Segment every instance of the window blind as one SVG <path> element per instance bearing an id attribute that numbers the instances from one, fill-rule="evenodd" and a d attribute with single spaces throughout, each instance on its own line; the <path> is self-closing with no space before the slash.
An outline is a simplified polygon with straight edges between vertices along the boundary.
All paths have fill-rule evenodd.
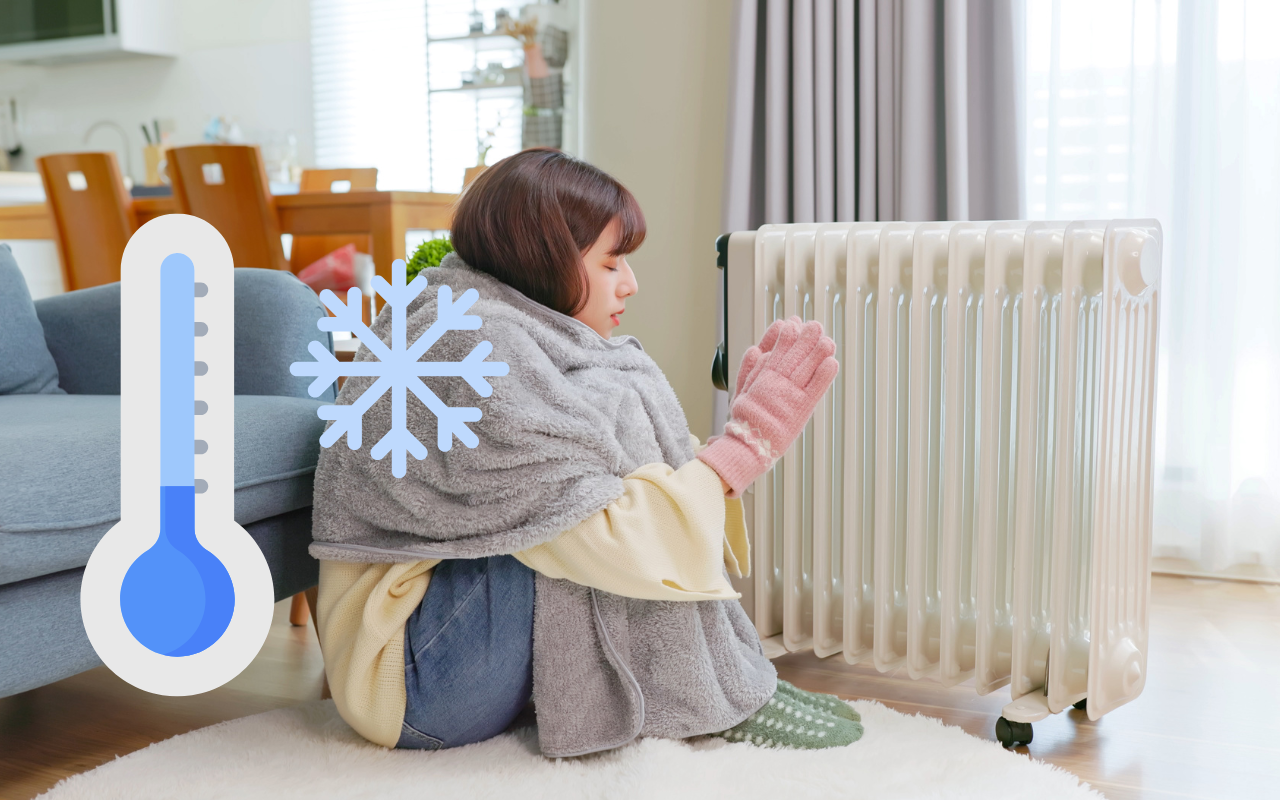
<path id="1" fill-rule="evenodd" d="M 378 184 L 379 189 L 431 189 L 428 125 L 425 24 L 426 10 L 422 0 L 311 0 L 313 99 L 317 166 L 324 168 L 373 166 L 379 169 Z"/>

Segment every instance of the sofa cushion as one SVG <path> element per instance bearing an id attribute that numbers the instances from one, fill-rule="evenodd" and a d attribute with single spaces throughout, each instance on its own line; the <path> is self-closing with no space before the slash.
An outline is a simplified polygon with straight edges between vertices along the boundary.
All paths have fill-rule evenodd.
<path id="1" fill-rule="evenodd" d="M 120 394 L 121 331 L 120 308 L 121 284 L 116 282 L 43 298 L 33 304 L 43 327 L 45 341 L 58 369 L 59 386 L 69 394 Z"/>
<path id="2" fill-rule="evenodd" d="M 119 519 L 120 461 L 119 395 L 13 395 L 0 398 L 0 555 L 0 585 L 84 565 L 101 536 Z M 313 475 L 319 452 L 319 438 L 325 423 L 315 414 L 321 402 L 302 398 L 240 395 L 235 397 L 235 520 L 244 525 L 312 504 Z"/>
<path id="3" fill-rule="evenodd" d="M 0 244 L 0 395 L 21 394 L 63 394 L 63 389 L 59 388 L 57 367 L 45 341 L 43 328 L 38 318 L 24 278 L 7 244 Z"/>
<path id="4" fill-rule="evenodd" d="M 83 568 L 77 568 L 26 580 L 0 585 L 0 659 L 0 699 L 47 684 L 95 667 L 102 663 L 89 642 L 81 621 L 80 596 Z M 263 553 L 269 568 L 277 602 L 317 584 L 319 563 L 307 553 L 311 539 L 311 508 L 303 508 L 246 525 L 245 529 Z"/>

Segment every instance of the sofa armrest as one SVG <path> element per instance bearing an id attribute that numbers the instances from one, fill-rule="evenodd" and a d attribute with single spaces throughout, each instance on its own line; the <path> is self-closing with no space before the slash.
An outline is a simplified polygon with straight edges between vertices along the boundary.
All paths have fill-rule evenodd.
<path id="1" fill-rule="evenodd" d="M 327 313 L 313 290 L 289 272 L 265 269 L 237 268 L 235 272 L 235 393 L 242 395 L 267 395 L 308 397 L 307 387 L 315 379 L 290 375 L 290 365 L 296 361 L 314 361 L 307 349 L 311 341 L 318 341 L 333 352 L 332 334 L 318 330 L 316 321 Z M 331 384 L 317 399 L 333 401 L 336 392 Z"/>
<path id="2" fill-rule="evenodd" d="M 314 292 L 289 272 L 263 269 L 235 269 L 235 394 L 309 397 L 306 390 L 312 379 L 290 375 L 290 363 L 314 360 L 306 349 L 312 340 L 320 341 L 332 352 L 332 334 L 317 330 L 316 321 L 326 313 Z M 60 386 L 70 394 L 120 394 L 120 283 L 115 283 L 46 298 L 35 303 L 47 344 L 58 366 Z M 331 385 L 318 399 L 333 401 L 336 392 Z"/>
<path id="3" fill-rule="evenodd" d="M 120 283 L 114 283 L 44 298 L 35 302 L 36 312 L 44 331 L 45 341 L 57 365 L 60 387 L 69 394 L 120 394 Z"/>

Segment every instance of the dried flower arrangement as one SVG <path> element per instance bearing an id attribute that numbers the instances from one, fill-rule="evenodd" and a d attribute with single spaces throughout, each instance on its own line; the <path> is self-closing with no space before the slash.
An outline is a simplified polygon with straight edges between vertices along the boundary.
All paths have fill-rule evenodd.
<path id="1" fill-rule="evenodd" d="M 520 41 L 525 48 L 537 45 L 537 33 L 538 29 L 536 17 L 531 17 L 527 20 L 518 20 L 508 17 L 502 20 L 499 30 L 500 33 L 513 37 Z"/>
<path id="2" fill-rule="evenodd" d="M 537 40 L 538 32 L 537 16 L 524 20 L 504 19 L 501 25 L 500 32 L 517 39 L 522 45 L 525 52 L 525 68 L 528 75 L 531 79 L 545 78 L 550 74 L 549 67 L 542 53 L 541 46 Z"/>

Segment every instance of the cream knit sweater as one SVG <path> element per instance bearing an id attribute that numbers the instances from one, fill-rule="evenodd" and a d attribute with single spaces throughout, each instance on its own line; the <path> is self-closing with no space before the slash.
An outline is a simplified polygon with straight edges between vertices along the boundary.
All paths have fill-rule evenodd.
<path id="1" fill-rule="evenodd" d="M 521 563 L 551 578 L 565 579 L 623 596 L 652 600 L 707 600 L 740 598 L 724 577 L 724 570 L 739 578 L 749 575 L 750 555 L 741 500 L 725 498 L 718 474 L 695 458 L 677 470 L 663 463 L 646 464 L 624 479 L 624 494 L 605 508 L 548 542 L 514 554 Z M 342 717 L 367 740 L 393 748 L 400 737 L 406 702 L 403 643 L 405 623 L 424 598 L 437 559 L 405 563 L 379 564 L 321 561 L 317 613 L 326 672 L 335 703 Z M 695 451 L 703 447 L 691 436 Z"/>

